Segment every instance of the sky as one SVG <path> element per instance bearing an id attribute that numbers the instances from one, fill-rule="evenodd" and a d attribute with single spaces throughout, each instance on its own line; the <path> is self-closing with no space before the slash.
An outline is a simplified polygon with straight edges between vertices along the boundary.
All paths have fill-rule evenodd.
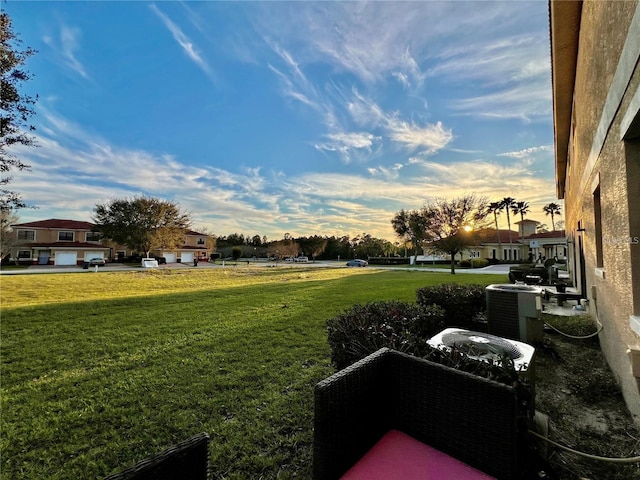
<path id="1" fill-rule="evenodd" d="M 529 218 L 551 225 L 541 208 L 555 198 L 548 5 L 546 1 L 300 2 L 149 2 L 13 1 L 2 3 L 24 45 L 39 51 L 25 65 L 34 77 L 22 86 L 23 93 L 39 96 L 33 121 L 38 148 L 16 148 L 16 153 L 32 167 L 30 172 L 15 173 L 10 187 L 38 209 L 20 210 L 20 223 L 53 218 L 91 221 L 95 206 L 119 198 L 144 195 L 174 202 L 191 215 L 193 228 L 220 236 L 235 233 L 281 240 L 286 232 L 293 236 L 369 234 L 394 241 L 391 219 L 399 209 L 418 209 L 431 200 L 474 194 L 496 201 L 508 196 L 530 203 Z"/>

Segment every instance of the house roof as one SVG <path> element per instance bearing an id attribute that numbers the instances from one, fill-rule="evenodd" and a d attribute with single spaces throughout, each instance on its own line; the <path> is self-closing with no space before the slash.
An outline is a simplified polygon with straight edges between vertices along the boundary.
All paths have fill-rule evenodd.
<path id="1" fill-rule="evenodd" d="M 472 232 L 478 243 L 498 243 L 498 236 L 495 229 L 491 228 L 485 228 L 487 229 L 482 229 Z M 501 243 L 509 244 L 509 230 L 500 229 L 498 230 Z M 512 243 L 519 243 L 520 237 L 519 232 L 511 230 L 511 239 Z"/>
<path id="2" fill-rule="evenodd" d="M 46 220 L 36 221 L 17 224 L 13 224 L 12 227 L 23 228 L 61 229 L 78 230 L 92 230 L 95 226 L 95 224 L 90 222 L 65 219 L 48 219 Z M 209 236 L 206 234 L 192 230 L 187 230 L 184 234 L 195 236 Z"/>
<path id="3" fill-rule="evenodd" d="M 535 224 L 539 224 L 540 222 L 536 220 L 526 219 L 525 219 L 521 221 L 513 222 L 516 224 L 526 223 Z"/>
<path id="4" fill-rule="evenodd" d="M 185 235 L 196 236 L 209 236 L 208 234 L 202 233 L 195 231 L 191 230 L 187 230 L 185 233 Z"/>
<path id="5" fill-rule="evenodd" d="M 57 229 L 82 230 L 92 230 L 95 225 L 91 222 L 63 219 L 49 219 L 12 225 L 12 227 L 23 228 L 27 227 L 28 228 Z"/>

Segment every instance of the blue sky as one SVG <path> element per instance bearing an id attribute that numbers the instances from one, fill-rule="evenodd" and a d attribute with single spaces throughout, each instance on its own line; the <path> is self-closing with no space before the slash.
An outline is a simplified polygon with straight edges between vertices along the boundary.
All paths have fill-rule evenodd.
<path id="1" fill-rule="evenodd" d="M 544 204 L 554 201 L 553 136 L 547 1 L 495 2 L 153 2 L 13 2 L 3 3 L 24 43 L 39 51 L 26 65 L 34 77 L 24 86 L 25 93 L 40 95 L 34 119 L 39 148 L 17 151 L 33 167 L 30 173 L 16 173 L 11 187 L 39 209 L 19 211 L 21 222 L 55 217 L 90 221 L 94 206 L 120 196 L 146 195 L 174 201 L 193 216 L 193 227 L 217 234 L 267 235 L 268 239 L 316 234 L 355 236 L 364 232 L 394 240 L 390 220 L 397 210 L 419 208 L 429 199 L 475 193 L 496 200 L 509 196 L 531 203 L 530 218 L 550 223 L 541 211 Z"/>

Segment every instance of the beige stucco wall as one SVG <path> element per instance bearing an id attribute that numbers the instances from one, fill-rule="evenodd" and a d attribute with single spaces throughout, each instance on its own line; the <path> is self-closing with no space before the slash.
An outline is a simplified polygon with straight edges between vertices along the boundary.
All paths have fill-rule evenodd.
<path id="1" fill-rule="evenodd" d="M 640 35 L 632 21 L 635 15 L 640 19 L 638 1 L 607 2 L 597 1 L 584 1 L 582 13 L 574 98 L 573 120 L 565 194 L 566 225 L 568 234 L 577 243 L 580 235 L 584 246 L 587 293 L 590 299 L 590 308 L 603 327 L 600 337 L 601 346 L 611 367 L 621 384 L 624 396 L 632 413 L 640 422 L 640 399 L 638 379 L 633 375 L 628 348 L 640 348 L 640 338 L 631 328 L 630 317 L 640 314 L 640 245 L 632 241 L 640 235 L 640 141 L 622 141 L 620 137 L 620 121 L 640 83 L 640 68 L 637 61 L 638 52 L 622 52 L 629 35 Z M 599 184 L 601 193 L 603 256 L 603 269 L 596 268 L 595 224 L 593 191 Z M 633 73 L 630 79 L 619 73 L 621 63 L 635 58 L 636 62 L 626 68 Z M 586 231 L 578 232 L 578 222 Z M 620 77 L 626 78 L 621 89 Z"/>

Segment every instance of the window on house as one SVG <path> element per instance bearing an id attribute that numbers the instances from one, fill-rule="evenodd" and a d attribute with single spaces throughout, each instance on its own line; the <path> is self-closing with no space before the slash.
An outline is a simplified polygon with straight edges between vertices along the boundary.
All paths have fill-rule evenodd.
<path id="1" fill-rule="evenodd" d="M 87 232 L 86 235 L 86 241 L 89 242 L 95 242 L 100 241 L 100 234 L 97 232 Z"/>
<path id="2" fill-rule="evenodd" d="M 600 186 L 598 185 L 593 194 L 594 210 L 595 237 L 596 249 L 596 267 L 600 268 L 604 268 L 603 255 L 602 223 L 601 218 L 602 213 L 601 210 L 601 197 Z"/>
<path id="3" fill-rule="evenodd" d="M 59 232 L 58 233 L 58 241 L 73 241 L 74 239 L 74 232 L 66 231 L 61 231 Z"/>
<path id="4" fill-rule="evenodd" d="M 199 238 L 197 242 L 198 245 L 203 245 L 205 244 L 205 240 L 203 238 Z"/>
<path id="5" fill-rule="evenodd" d="M 18 253 L 18 258 L 20 259 L 31 258 L 31 251 L 29 250 L 19 250 Z"/>
<path id="6" fill-rule="evenodd" d="M 35 230 L 18 230 L 17 235 L 18 240 L 22 240 L 31 241 L 35 240 Z"/>

